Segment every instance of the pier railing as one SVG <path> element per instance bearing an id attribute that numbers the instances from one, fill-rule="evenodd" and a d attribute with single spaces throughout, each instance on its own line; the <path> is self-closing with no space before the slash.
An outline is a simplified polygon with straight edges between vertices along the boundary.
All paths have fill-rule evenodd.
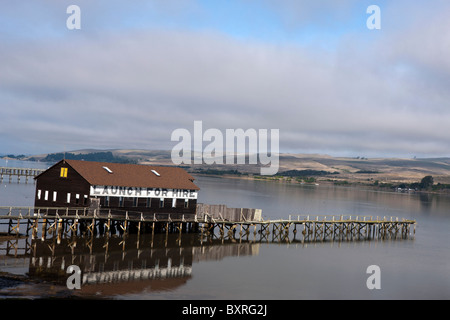
<path id="1" fill-rule="evenodd" d="M 30 179 L 32 179 L 46 170 L 47 169 L 26 168 L 4 167 L 0 167 L 0 181 L 3 181 L 4 177 L 8 176 L 10 182 L 12 181 L 12 177 L 17 177 L 18 182 L 20 182 L 21 177 L 25 177 L 26 183 Z"/>

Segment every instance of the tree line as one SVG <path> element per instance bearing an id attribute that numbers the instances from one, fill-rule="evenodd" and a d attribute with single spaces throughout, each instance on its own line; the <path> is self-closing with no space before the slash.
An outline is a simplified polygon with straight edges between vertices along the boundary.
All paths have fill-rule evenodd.
<path id="1" fill-rule="evenodd" d="M 420 182 L 416 182 L 408 184 L 409 183 L 402 183 L 397 186 L 398 188 L 405 189 L 421 190 L 428 191 L 434 191 L 446 189 L 450 189 L 450 184 L 443 184 L 439 183 L 435 184 L 434 179 L 431 175 L 423 177 Z"/>

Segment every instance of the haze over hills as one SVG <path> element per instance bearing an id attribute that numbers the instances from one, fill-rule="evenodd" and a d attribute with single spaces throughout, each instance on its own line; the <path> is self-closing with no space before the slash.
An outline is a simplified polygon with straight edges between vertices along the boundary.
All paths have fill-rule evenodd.
<path id="1" fill-rule="evenodd" d="M 292 176 L 314 176 L 317 181 L 337 181 L 360 182 L 365 183 L 375 181 L 387 183 L 411 183 L 419 181 L 426 176 L 432 175 L 435 183 L 450 184 L 450 158 L 416 158 L 412 159 L 398 158 L 333 157 L 328 155 L 312 154 L 279 154 L 279 169 L 277 175 Z M 55 154 L 45 154 L 30 156 L 20 156 L 20 160 L 30 160 L 56 162 L 64 156 L 93 161 L 122 162 L 172 166 L 171 150 L 148 150 L 116 149 L 106 150 L 84 149 Z M 204 164 L 182 164 L 182 166 L 192 173 L 219 174 L 230 174 L 237 175 L 241 174 L 260 175 L 260 165 L 250 164 L 246 159 L 246 164 L 225 164 L 221 165 L 215 164 L 210 165 Z"/>

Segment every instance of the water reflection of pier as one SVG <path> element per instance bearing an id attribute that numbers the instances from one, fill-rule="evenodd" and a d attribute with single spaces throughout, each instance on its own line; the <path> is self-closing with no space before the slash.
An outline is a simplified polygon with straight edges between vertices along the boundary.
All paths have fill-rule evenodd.
<path id="1" fill-rule="evenodd" d="M 62 239 L 60 243 L 50 240 L 43 241 L 39 240 L 33 240 L 31 246 L 31 255 L 29 273 L 30 277 L 60 282 L 64 285 L 68 275 L 65 271 L 69 265 L 76 265 L 82 270 L 82 285 L 87 285 L 139 281 L 171 279 L 184 279 L 181 283 L 191 276 L 192 266 L 192 249 L 189 245 L 179 246 L 171 241 L 166 243 L 165 239 L 156 237 L 153 243 L 144 246 L 133 237 L 128 238 L 114 237 L 101 237 L 90 240 L 79 237 Z"/>
<path id="2" fill-rule="evenodd" d="M 100 290 L 104 295 L 137 292 L 144 290 L 162 290 L 169 289 L 184 285 L 192 276 L 193 263 L 210 260 L 220 260 L 228 256 L 238 256 L 255 255 L 259 253 L 259 243 L 250 242 L 240 243 L 228 241 L 224 243 L 221 241 L 203 238 L 198 234 L 184 234 L 180 235 L 170 234 L 168 235 L 155 235 L 151 237 L 132 235 L 121 237 L 102 236 L 91 239 L 79 236 L 64 238 L 59 241 L 55 238 L 45 240 L 25 238 L 3 242 L 9 246 L 14 245 L 16 250 L 7 249 L 11 258 L 15 254 L 16 259 L 22 259 L 26 257 L 29 259 L 28 276 L 32 279 L 49 281 L 65 286 L 69 274 L 65 272 L 70 265 L 77 265 L 81 270 L 82 293 L 94 293 Z"/>

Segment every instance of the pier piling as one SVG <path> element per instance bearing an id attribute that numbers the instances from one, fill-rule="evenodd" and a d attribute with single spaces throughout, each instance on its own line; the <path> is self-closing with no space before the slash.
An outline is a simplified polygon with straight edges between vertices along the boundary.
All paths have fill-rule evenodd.
<path id="1" fill-rule="evenodd" d="M 32 239 L 36 239 L 41 229 L 40 237 L 44 241 L 50 234 L 60 242 L 62 238 L 85 234 L 91 238 L 99 234 L 119 234 L 125 236 L 130 233 L 151 233 L 152 238 L 156 232 L 172 233 L 199 232 L 202 237 L 216 237 L 226 240 L 249 240 L 252 233 L 255 241 L 269 241 L 269 234 L 272 241 L 284 242 L 299 241 L 303 243 L 313 241 L 347 241 L 406 238 L 415 235 L 416 221 L 391 217 L 387 218 L 350 216 L 318 216 L 312 217 L 308 216 L 275 220 L 262 220 L 253 221 L 247 220 L 233 221 L 222 219 L 218 220 L 208 216 L 182 217 L 175 219 L 169 216 L 165 219 L 156 216 L 134 215 L 127 212 L 122 215 L 99 211 L 89 214 L 88 210 L 82 210 L 82 216 L 79 208 L 36 208 L 0 207 L 0 223 L 7 224 L 9 234 L 17 236 L 20 232 L 20 224 L 26 224 L 26 236 L 31 231 Z M 64 212 L 61 216 L 57 212 Z"/>

